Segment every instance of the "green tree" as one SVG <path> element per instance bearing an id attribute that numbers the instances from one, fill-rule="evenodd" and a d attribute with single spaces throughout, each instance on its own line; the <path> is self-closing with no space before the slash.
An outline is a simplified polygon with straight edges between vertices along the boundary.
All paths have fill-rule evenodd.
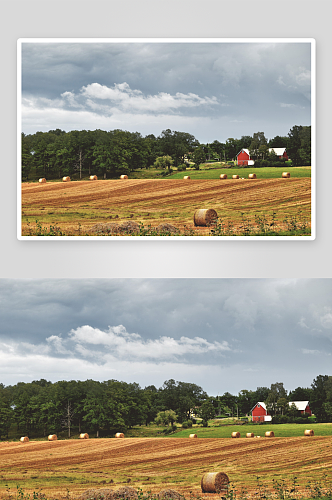
<path id="1" fill-rule="evenodd" d="M 195 169 L 198 170 L 199 170 L 200 164 L 204 162 L 206 158 L 206 155 L 202 146 L 200 146 L 195 148 L 192 154 L 192 159 L 195 165 Z"/>
<path id="2" fill-rule="evenodd" d="M 207 422 L 209 420 L 215 417 L 215 409 L 213 404 L 211 400 L 207 398 L 201 405 L 199 409 L 199 415 L 202 420 Z"/>
<path id="3" fill-rule="evenodd" d="M 155 418 L 155 422 L 157 425 L 161 425 L 168 426 L 169 424 L 174 425 L 174 424 L 177 420 L 177 416 L 174 410 L 167 410 L 159 412 Z"/>
<path id="4" fill-rule="evenodd" d="M 166 156 L 159 157 L 156 159 L 153 165 L 156 168 L 166 169 L 170 170 L 174 162 L 173 161 L 172 157 L 169 155 L 164 155 Z"/>
<path id="5" fill-rule="evenodd" d="M 284 388 L 283 383 L 278 382 L 274 384 L 271 384 L 271 387 L 268 396 L 266 400 L 266 406 L 269 412 L 273 415 L 277 414 L 279 412 L 278 401 L 280 400 L 287 399 L 287 392 Z"/>
<path id="6" fill-rule="evenodd" d="M 288 155 L 292 161 L 293 166 L 306 165 L 311 165 L 311 127 L 309 126 L 306 127 L 294 125 L 288 134 L 289 139 L 287 149 Z"/>
<path id="7" fill-rule="evenodd" d="M 327 394 L 326 387 L 327 389 L 326 383 L 329 379 L 329 375 L 318 375 L 313 381 L 311 385 L 312 391 L 310 402 L 310 406 L 318 421 L 321 422 L 326 421 L 327 417 L 324 405 L 327 401 Z"/>
<path id="8" fill-rule="evenodd" d="M 8 439 L 8 433 L 13 420 L 13 410 L 11 406 L 11 400 L 9 391 L 5 388 L 3 384 L 0 383 L 0 438 L 6 435 Z"/>

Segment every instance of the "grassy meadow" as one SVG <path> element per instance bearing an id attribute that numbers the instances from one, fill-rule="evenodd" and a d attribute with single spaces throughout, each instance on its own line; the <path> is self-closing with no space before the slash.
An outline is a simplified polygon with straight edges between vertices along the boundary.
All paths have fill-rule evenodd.
<path id="1" fill-rule="evenodd" d="M 242 178 L 248 178 L 249 173 L 256 173 L 258 179 L 271 179 L 280 178 L 283 172 L 288 171 L 292 178 L 311 177 L 311 166 L 303 167 L 291 167 L 287 166 L 283 167 L 264 167 L 260 168 L 248 167 L 243 168 L 234 166 L 230 168 L 226 168 L 221 166 L 209 167 L 202 166 L 201 170 L 190 169 L 180 172 L 173 172 L 170 178 L 175 179 L 181 179 L 184 175 L 189 175 L 191 179 L 219 179 L 221 174 L 226 174 L 230 178 L 234 175 L 238 175 Z"/>
<path id="2" fill-rule="evenodd" d="M 315 436 L 332 436 L 332 423 L 321 423 L 299 424 L 277 424 L 266 423 L 262 424 L 227 425 L 220 425 L 210 426 L 205 428 L 201 426 L 195 426 L 190 429 L 179 430 L 169 436 L 176 438 L 189 437 L 189 434 L 196 433 L 199 438 L 230 438 L 232 432 L 240 432 L 241 436 L 241 439 L 246 437 L 246 433 L 253 433 L 257 436 L 263 437 L 267 431 L 273 431 L 276 437 L 292 437 L 303 436 L 306 429 L 313 429 Z"/>

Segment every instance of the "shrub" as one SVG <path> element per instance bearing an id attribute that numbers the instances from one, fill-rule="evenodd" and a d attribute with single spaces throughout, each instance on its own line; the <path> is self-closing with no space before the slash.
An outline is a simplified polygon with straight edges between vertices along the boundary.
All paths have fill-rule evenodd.
<path id="1" fill-rule="evenodd" d="M 189 428 L 188 427 L 188 425 L 187 421 L 184 421 L 182 424 L 182 428 L 185 429 Z"/>
<path id="2" fill-rule="evenodd" d="M 202 424 L 203 427 L 208 427 L 208 421 L 206 420 L 202 420 L 201 424 Z"/>
<path id="3" fill-rule="evenodd" d="M 180 164 L 182 165 L 178 165 L 177 170 L 180 171 L 185 171 L 187 167 L 187 165 L 185 164 Z"/>

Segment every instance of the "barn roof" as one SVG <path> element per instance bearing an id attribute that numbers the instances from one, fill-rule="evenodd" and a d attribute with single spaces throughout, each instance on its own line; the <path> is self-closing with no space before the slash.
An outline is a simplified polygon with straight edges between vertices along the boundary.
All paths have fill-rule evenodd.
<path id="1" fill-rule="evenodd" d="M 286 150 L 285 146 L 284 148 L 269 148 L 269 153 L 271 153 L 271 151 L 274 151 L 277 156 L 282 156 Z"/>
<path id="2" fill-rule="evenodd" d="M 309 405 L 309 401 L 292 401 L 294 402 L 289 402 L 289 406 L 292 406 L 290 405 L 295 404 L 296 408 L 300 411 L 305 411 L 306 407 Z"/>
<path id="3" fill-rule="evenodd" d="M 257 402 L 254 406 L 250 411 L 251 411 L 258 405 L 260 405 L 266 412 L 266 406 L 264 402 Z"/>
<path id="4" fill-rule="evenodd" d="M 237 156 L 243 151 L 249 156 L 250 156 L 249 151 L 250 150 L 246 148 L 242 148 L 240 152 L 235 156 Z"/>

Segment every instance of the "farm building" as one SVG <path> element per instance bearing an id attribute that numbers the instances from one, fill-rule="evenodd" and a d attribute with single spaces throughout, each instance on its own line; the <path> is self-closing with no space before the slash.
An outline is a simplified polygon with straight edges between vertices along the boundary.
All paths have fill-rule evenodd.
<path id="1" fill-rule="evenodd" d="M 237 161 L 237 165 L 242 165 L 246 166 L 250 165 L 254 165 L 254 160 L 251 160 L 250 157 L 249 150 L 245 148 L 244 148 L 236 155 Z"/>
<path id="2" fill-rule="evenodd" d="M 287 161 L 289 159 L 288 155 L 286 151 L 286 148 L 270 148 L 269 151 L 270 154 L 273 151 L 279 159 L 283 159 L 284 157 Z"/>
<path id="3" fill-rule="evenodd" d="M 272 420 L 272 416 L 267 412 L 266 406 L 264 402 L 259 402 L 251 409 L 252 417 L 252 422 L 264 422 Z M 307 413 L 310 417 L 312 414 L 309 404 L 309 401 L 294 401 L 289 403 L 290 408 L 294 404 L 298 410 L 302 414 Z"/>
<path id="4" fill-rule="evenodd" d="M 251 411 L 252 415 L 252 421 L 255 422 L 260 422 L 271 421 L 272 419 L 271 414 L 270 416 L 267 410 L 264 402 L 258 402 L 252 409 Z"/>
<path id="5" fill-rule="evenodd" d="M 237 161 L 237 165 L 241 165 L 246 166 L 254 165 L 254 161 L 250 157 L 249 149 L 244 148 L 236 155 Z M 288 160 L 289 158 L 286 151 L 286 148 L 269 148 L 269 153 L 274 152 L 278 158 L 279 159 L 284 159 Z"/>
<path id="6" fill-rule="evenodd" d="M 312 412 L 309 405 L 309 401 L 295 401 L 293 402 L 289 402 L 289 406 L 291 407 L 293 403 L 301 414 L 307 413 L 310 417 L 312 414 Z"/>

